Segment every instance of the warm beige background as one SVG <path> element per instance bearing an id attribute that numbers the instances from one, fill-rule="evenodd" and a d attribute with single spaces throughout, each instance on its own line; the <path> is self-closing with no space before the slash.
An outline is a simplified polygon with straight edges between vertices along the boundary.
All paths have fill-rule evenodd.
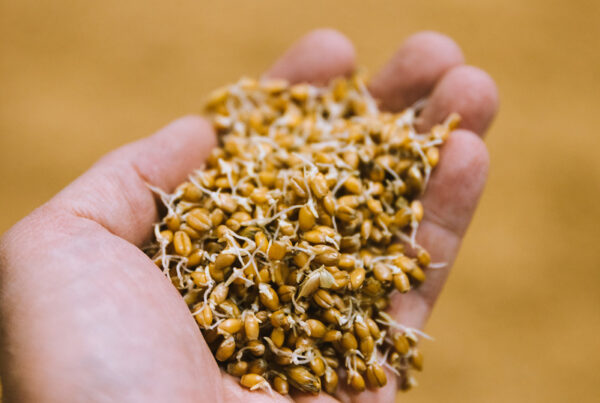
<path id="1" fill-rule="evenodd" d="M 125 142 L 142 137 L 177 116 L 198 110 L 203 96 L 211 89 L 245 75 L 258 75 L 295 39 L 313 27 L 332 26 L 344 31 L 357 45 L 360 63 L 372 71 L 380 66 L 406 35 L 421 29 L 436 29 L 451 35 L 463 46 L 468 62 L 486 68 L 498 81 L 502 100 L 501 113 L 487 140 L 493 161 L 489 184 L 449 284 L 427 329 L 438 340 L 425 344 L 426 372 L 418 377 L 422 386 L 398 400 L 409 402 L 539 402 L 592 401 L 600 395 L 600 265 L 600 110 L 600 1 L 563 0 L 445 1 L 239 1 L 48 1 L 0 0 L 0 146 L 1 232 L 62 188 L 105 152 Z"/>

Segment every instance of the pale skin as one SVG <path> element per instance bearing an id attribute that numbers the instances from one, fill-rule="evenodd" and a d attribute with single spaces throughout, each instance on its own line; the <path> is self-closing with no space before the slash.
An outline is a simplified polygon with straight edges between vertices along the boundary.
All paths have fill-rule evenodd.
<path id="1" fill-rule="evenodd" d="M 319 402 L 392 402 L 396 397 L 397 381 L 389 372 L 387 386 L 356 395 L 349 392 L 341 378 L 337 396 L 296 394 L 286 397 L 242 389 L 237 380 L 220 371 L 184 301 L 152 261 L 138 248 L 151 238 L 152 224 L 158 220 L 158 206 L 146 183 L 170 191 L 194 169 L 199 167 L 217 140 L 209 124 L 201 118 L 190 116 L 175 121 L 152 136 L 127 145 L 108 154 L 56 196 L 11 228 L 0 240 L 0 287 L 1 371 L 6 402 L 76 402 L 80 401 L 161 402 L 239 401 L 252 402 L 284 401 Z M 429 100 L 422 114 L 422 130 L 444 119 L 452 111 L 462 115 L 461 128 L 453 132 L 441 151 L 441 159 L 422 198 L 426 213 L 416 238 L 431 253 L 434 262 L 447 262 L 446 268 L 429 271 L 427 281 L 419 288 L 404 295 L 393 295 L 391 312 L 400 323 L 423 329 L 449 272 L 485 184 L 489 160 L 482 138 L 498 108 L 497 91 L 492 79 L 480 69 L 466 65 L 459 47 L 450 39 L 434 32 L 422 32 L 409 37 L 383 68 L 373 76 L 369 88 L 384 109 L 397 111 L 426 96 Z M 265 74 L 298 82 L 324 83 L 337 76 L 350 74 L 355 68 L 355 51 L 350 41 L 335 30 L 324 29 L 311 32 L 294 44 Z"/>

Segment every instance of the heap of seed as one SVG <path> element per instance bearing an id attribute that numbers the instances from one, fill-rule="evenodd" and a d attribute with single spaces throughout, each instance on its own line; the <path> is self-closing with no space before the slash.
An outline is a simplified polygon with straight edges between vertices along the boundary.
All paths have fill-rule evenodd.
<path id="1" fill-rule="evenodd" d="M 339 376 L 356 391 L 387 384 L 384 366 L 399 375 L 404 390 L 415 384 L 408 370 L 422 368 L 422 356 L 416 346 L 420 332 L 397 323 L 386 312 L 391 291 L 407 292 L 425 280 L 424 269 L 432 266 L 429 253 L 414 243 L 417 227 L 425 212 L 418 198 L 439 158 L 438 148 L 458 122 L 456 114 L 427 133 L 417 133 L 413 125 L 420 111 L 414 107 L 397 114 L 380 112 L 359 75 L 334 81 L 325 89 L 304 84 L 290 85 L 281 80 L 258 81 L 247 78 L 213 93 L 205 107 L 219 135 L 220 146 L 213 150 L 204 169 L 197 171 L 171 195 L 158 191 L 168 211 L 155 228 L 156 240 L 146 251 L 171 279 L 185 299 L 217 361 L 230 374 L 241 378 L 241 384 L 251 389 L 268 388 L 287 395 L 290 386 L 302 391 L 335 393 Z"/>

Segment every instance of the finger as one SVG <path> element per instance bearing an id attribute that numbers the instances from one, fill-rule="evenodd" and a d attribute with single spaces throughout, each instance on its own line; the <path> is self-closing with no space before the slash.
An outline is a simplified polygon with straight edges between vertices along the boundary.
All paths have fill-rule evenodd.
<path id="1" fill-rule="evenodd" d="M 347 378 L 347 371 L 340 382 L 336 396 L 341 403 L 367 403 L 390 402 L 394 401 L 397 394 L 397 384 L 395 375 L 386 370 L 387 384 L 380 388 L 368 388 L 358 394 L 348 383 Z M 363 376 L 366 381 L 366 377 L 364 374 Z"/>
<path id="2" fill-rule="evenodd" d="M 423 123 L 419 128 L 425 130 L 442 121 L 452 112 L 458 113 L 461 117 L 460 127 L 474 132 L 481 135 L 486 131 L 494 117 L 498 108 L 499 100 L 497 88 L 492 78 L 484 71 L 472 66 L 458 66 L 447 72 L 436 86 L 423 111 L 421 117 Z"/>
<path id="3" fill-rule="evenodd" d="M 442 288 L 459 248 L 463 236 L 470 222 L 486 180 L 489 164 L 489 157 L 484 142 L 475 134 L 466 130 L 453 131 L 443 148 L 439 164 L 432 176 L 427 189 L 422 198 L 425 214 L 424 221 L 419 225 L 416 242 L 430 252 L 433 262 L 442 262 L 448 264 L 442 269 L 427 269 L 427 277 L 424 283 L 413 291 L 406 294 L 394 294 L 392 298 L 391 311 L 399 322 L 411 327 L 422 328 Z"/>
<path id="4" fill-rule="evenodd" d="M 170 191 L 185 179 L 194 168 L 199 168 L 210 151 L 216 143 L 215 136 L 209 123 L 201 118 L 191 116 L 179 119 L 151 136 L 124 146 L 110 153 L 97 162 L 94 166 L 61 192 L 49 203 L 50 207 L 96 221 L 111 232 L 137 245 L 143 243 L 150 234 L 152 225 L 157 220 L 157 210 L 154 196 L 146 184 L 150 184 L 166 191 Z"/>
<path id="5" fill-rule="evenodd" d="M 355 51 L 352 42 L 338 31 L 331 29 L 317 29 L 307 34 L 291 46 L 289 50 L 266 72 L 265 77 L 286 79 L 292 83 L 307 82 L 318 84 L 323 84 L 336 77 L 350 74 L 355 69 Z"/>
<path id="6" fill-rule="evenodd" d="M 437 32 L 427 31 L 410 36 L 377 75 L 373 77 L 369 86 L 371 93 L 382 102 L 382 107 L 387 110 L 398 111 L 407 107 L 430 93 L 439 79 L 451 68 L 462 64 L 464 60 L 460 47 L 450 38 Z"/>

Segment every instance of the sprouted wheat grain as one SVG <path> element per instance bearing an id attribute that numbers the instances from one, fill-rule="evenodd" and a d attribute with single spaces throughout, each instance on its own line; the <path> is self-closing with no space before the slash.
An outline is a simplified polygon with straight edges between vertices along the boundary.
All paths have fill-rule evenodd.
<path id="1" fill-rule="evenodd" d="M 248 388 L 273 390 L 286 395 L 290 386 L 302 391 L 335 393 L 338 383 L 338 369 L 355 392 L 386 385 L 385 367 L 401 377 L 400 386 L 406 390 L 416 383 L 409 370 L 422 370 L 422 356 L 416 345 L 423 333 L 395 322 L 386 312 L 391 291 L 408 292 L 425 280 L 425 269 L 440 266 L 432 263 L 428 253 L 415 243 L 415 234 L 425 212 L 418 199 L 439 159 L 438 148 L 460 121 L 455 113 L 427 133 L 418 133 L 414 126 L 423 103 L 396 114 L 379 111 L 359 74 L 349 79 L 337 79 L 323 89 L 304 84 L 290 86 L 282 80 L 257 81 L 249 78 L 213 92 L 205 108 L 219 135 L 220 146 L 213 150 L 204 168 L 193 173 L 172 195 L 156 190 L 169 211 L 155 227 L 155 240 L 146 251 L 180 291 L 220 365 Z M 417 255 L 405 253 L 406 242 Z"/>

